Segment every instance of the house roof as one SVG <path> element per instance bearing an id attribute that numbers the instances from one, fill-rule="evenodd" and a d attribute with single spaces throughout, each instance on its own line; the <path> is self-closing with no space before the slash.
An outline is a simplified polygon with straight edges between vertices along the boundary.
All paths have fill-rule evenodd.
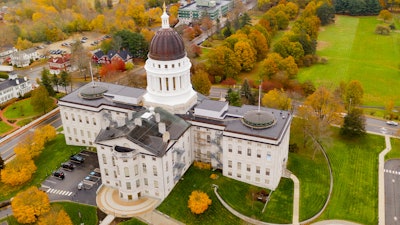
<path id="1" fill-rule="evenodd" d="M 24 83 L 29 81 L 22 78 L 15 78 L 17 79 L 2 81 L 4 82 L 0 82 L 0 91 L 7 89 L 11 87 L 17 86 L 23 83 Z"/>
<path id="2" fill-rule="evenodd" d="M 69 61 L 70 61 L 70 54 L 65 54 L 67 55 L 64 55 L 60 57 L 56 57 L 48 59 L 48 63 L 52 63 L 63 64 Z"/>
<path id="3" fill-rule="evenodd" d="M 125 61 L 128 59 L 129 59 L 130 53 L 128 51 L 124 50 L 117 51 L 115 50 L 110 50 L 107 55 L 109 59 L 111 59 L 116 55 L 117 55 L 122 59 Z"/>

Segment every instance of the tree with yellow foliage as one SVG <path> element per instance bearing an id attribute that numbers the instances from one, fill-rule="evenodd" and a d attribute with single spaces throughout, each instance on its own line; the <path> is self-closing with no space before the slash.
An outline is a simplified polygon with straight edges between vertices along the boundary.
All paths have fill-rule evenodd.
<path id="1" fill-rule="evenodd" d="M 22 39 L 21 37 L 18 37 L 17 42 L 15 46 L 15 48 L 19 50 L 23 50 L 33 47 L 32 41 L 31 43 L 30 41 L 26 39 Z"/>
<path id="2" fill-rule="evenodd" d="M 44 140 L 44 144 L 45 144 L 52 140 L 56 137 L 56 129 L 52 126 L 49 124 L 35 130 L 34 135 L 36 139 L 36 136 L 40 137 Z"/>
<path id="3" fill-rule="evenodd" d="M 262 101 L 262 105 L 267 107 L 284 110 L 288 110 L 291 109 L 291 100 L 286 93 L 282 90 L 274 89 L 275 90 L 271 90 L 263 96 Z"/>
<path id="4" fill-rule="evenodd" d="M 37 221 L 38 217 L 47 212 L 50 211 L 50 201 L 46 193 L 41 191 L 37 187 L 33 186 L 26 190 L 18 193 L 11 202 L 11 205 L 14 217 L 16 218 L 19 223 L 33 223 Z M 54 224 L 59 224 L 58 222 Z"/>
<path id="5" fill-rule="evenodd" d="M 207 194 L 201 191 L 199 191 L 195 190 L 194 192 L 193 190 L 190 196 L 189 195 L 188 206 L 193 214 L 201 214 L 207 210 L 210 205 L 211 205 L 212 201 Z"/>
<path id="6" fill-rule="evenodd" d="M 1 180 L 3 183 L 11 185 L 11 186 L 15 186 L 20 185 L 30 180 L 32 176 L 32 175 L 36 170 L 37 168 L 34 163 L 32 159 L 24 156 L 17 155 L 13 160 L 12 159 L 2 171 L 1 169 Z"/>
<path id="7" fill-rule="evenodd" d="M 70 217 L 69 216 L 62 208 L 54 208 L 54 206 L 52 206 L 50 211 L 47 213 L 40 216 L 38 220 L 37 225 L 47 225 L 51 224 L 64 225 L 73 225 L 73 224 Z"/>

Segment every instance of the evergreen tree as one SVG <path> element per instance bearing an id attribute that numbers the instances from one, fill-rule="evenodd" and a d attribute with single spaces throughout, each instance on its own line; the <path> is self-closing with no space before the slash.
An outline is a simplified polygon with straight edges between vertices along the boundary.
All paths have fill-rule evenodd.
<path id="1" fill-rule="evenodd" d="M 59 84 L 59 77 L 55 74 L 53 74 L 51 81 L 53 86 L 56 86 L 56 92 L 59 92 L 58 86 Z"/>
<path id="2" fill-rule="evenodd" d="M 367 12 L 366 10 L 367 15 L 378 15 L 382 8 L 379 2 L 379 0 L 365 0 L 366 4 L 366 8 Z"/>
<path id="3" fill-rule="evenodd" d="M 241 88 L 241 92 L 242 96 L 246 99 L 248 104 L 254 105 L 255 103 L 255 99 L 251 90 L 251 88 L 249 84 L 247 79 L 245 79 L 243 83 Z"/>
<path id="4" fill-rule="evenodd" d="M 365 117 L 364 117 L 362 109 L 356 108 L 354 108 L 345 116 L 343 125 L 341 128 L 340 133 L 342 136 L 349 137 L 354 137 L 361 136 L 365 134 L 366 134 L 365 125 Z"/>
<path id="5" fill-rule="evenodd" d="M 241 100 L 240 95 L 238 91 L 235 91 L 230 88 L 229 87 L 227 94 L 228 95 L 224 98 L 229 102 L 230 105 L 235 106 L 241 106 Z"/>
<path id="6" fill-rule="evenodd" d="M 67 93 L 67 86 L 71 83 L 71 79 L 69 74 L 65 71 L 62 71 L 60 75 L 59 84 L 61 86 L 65 88 L 65 93 Z"/>
<path id="7" fill-rule="evenodd" d="M 134 58 L 143 58 L 143 59 L 147 57 L 148 49 L 148 44 L 142 34 L 129 31 L 130 30 L 123 30 L 116 32 L 114 35 L 114 37 L 118 36 L 121 37 L 122 41 L 121 45 L 121 49 L 127 49 L 131 53 Z"/>
<path id="8" fill-rule="evenodd" d="M 316 13 L 320 20 L 321 21 L 321 25 L 326 25 L 332 23 L 334 20 L 335 15 L 335 11 L 334 7 L 326 2 L 324 2 L 319 8 L 318 6 Z"/>
<path id="9" fill-rule="evenodd" d="M 229 21 L 227 21 L 223 30 L 222 31 L 224 37 L 226 38 L 232 35 L 232 31 L 231 24 Z"/>
<path id="10" fill-rule="evenodd" d="M 48 69 L 44 68 L 43 69 L 41 73 L 41 79 L 40 84 L 44 86 L 45 87 L 47 91 L 50 96 L 54 96 L 55 94 L 54 88 L 53 88 L 51 79 L 50 78 L 50 71 Z"/>
<path id="11" fill-rule="evenodd" d="M 245 13 L 239 18 L 240 26 L 241 27 L 243 27 L 247 25 L 251 25 L 251 20 L 250 16 L 246 13 Z"/>

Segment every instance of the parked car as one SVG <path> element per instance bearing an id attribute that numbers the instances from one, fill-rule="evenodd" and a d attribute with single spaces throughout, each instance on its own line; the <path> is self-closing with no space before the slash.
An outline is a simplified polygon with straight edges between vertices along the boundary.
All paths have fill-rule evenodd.
<path id="1" fill-rule="evenodd" d="M 67 163 L 62 163 L 61 166 L 64 170 L 72 171 L 75 167 L 74 164 L 73 164 L 69 162 L 65 162 Z"/>
<path id="2" fill-rule="evenodd" d="M 101 174 L 100 173 L 95 171 L 91 171 L 89 174 L 91 176 L 97 177 L 101 177 Z"/>
<path id="3" fill-rule="evenodd" d="M 77 154 L 75 155 L 70 156 L 70 160 L 74 162 L 81 163 L 83 163 L 85 159 L 81 156 Z"/>
<path id="4" fill-rule="evenodd" d="M 63 180 L 65 177 L 64 173 L 60 171 L 55 171 L 55 173 L 54 171 L 52 175 L 57 178 Z"/>
<path id="5" fill-rule="evenodd" d="M 398 123 L 394 121 L 386 121 L 386 124 L 394 126 L 398 126 Z"/>
<path id="6" fill-rule="evenodd" d="M 83 182 L 79 182 L 77 187 L 79 191 L 80 190 L 83 188 Z"/>

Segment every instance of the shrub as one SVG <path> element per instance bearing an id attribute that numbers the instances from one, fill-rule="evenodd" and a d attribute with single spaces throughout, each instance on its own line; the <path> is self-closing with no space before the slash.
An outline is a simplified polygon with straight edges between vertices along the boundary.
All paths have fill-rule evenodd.
<path id="1" fill-rule="evenodd" d="M 197 190 L 193 191 L 189 197 L 188 203 L 188 207 L 189 207 L 192 213 L 197 214 L 201 214 L 207 210 L 209 206 L 212 202 L 208 195 L 205 193 L 201 191 L 195 191 Z"/>
<path id="2" fill-rule="evenodd" d="M 200 169 L 206 169 L 210 170 L 211 169 L 211 165 L 212 164 L 203 162 L 197 161 L 195 161 L 194 164 L 194 166 Z"/>

